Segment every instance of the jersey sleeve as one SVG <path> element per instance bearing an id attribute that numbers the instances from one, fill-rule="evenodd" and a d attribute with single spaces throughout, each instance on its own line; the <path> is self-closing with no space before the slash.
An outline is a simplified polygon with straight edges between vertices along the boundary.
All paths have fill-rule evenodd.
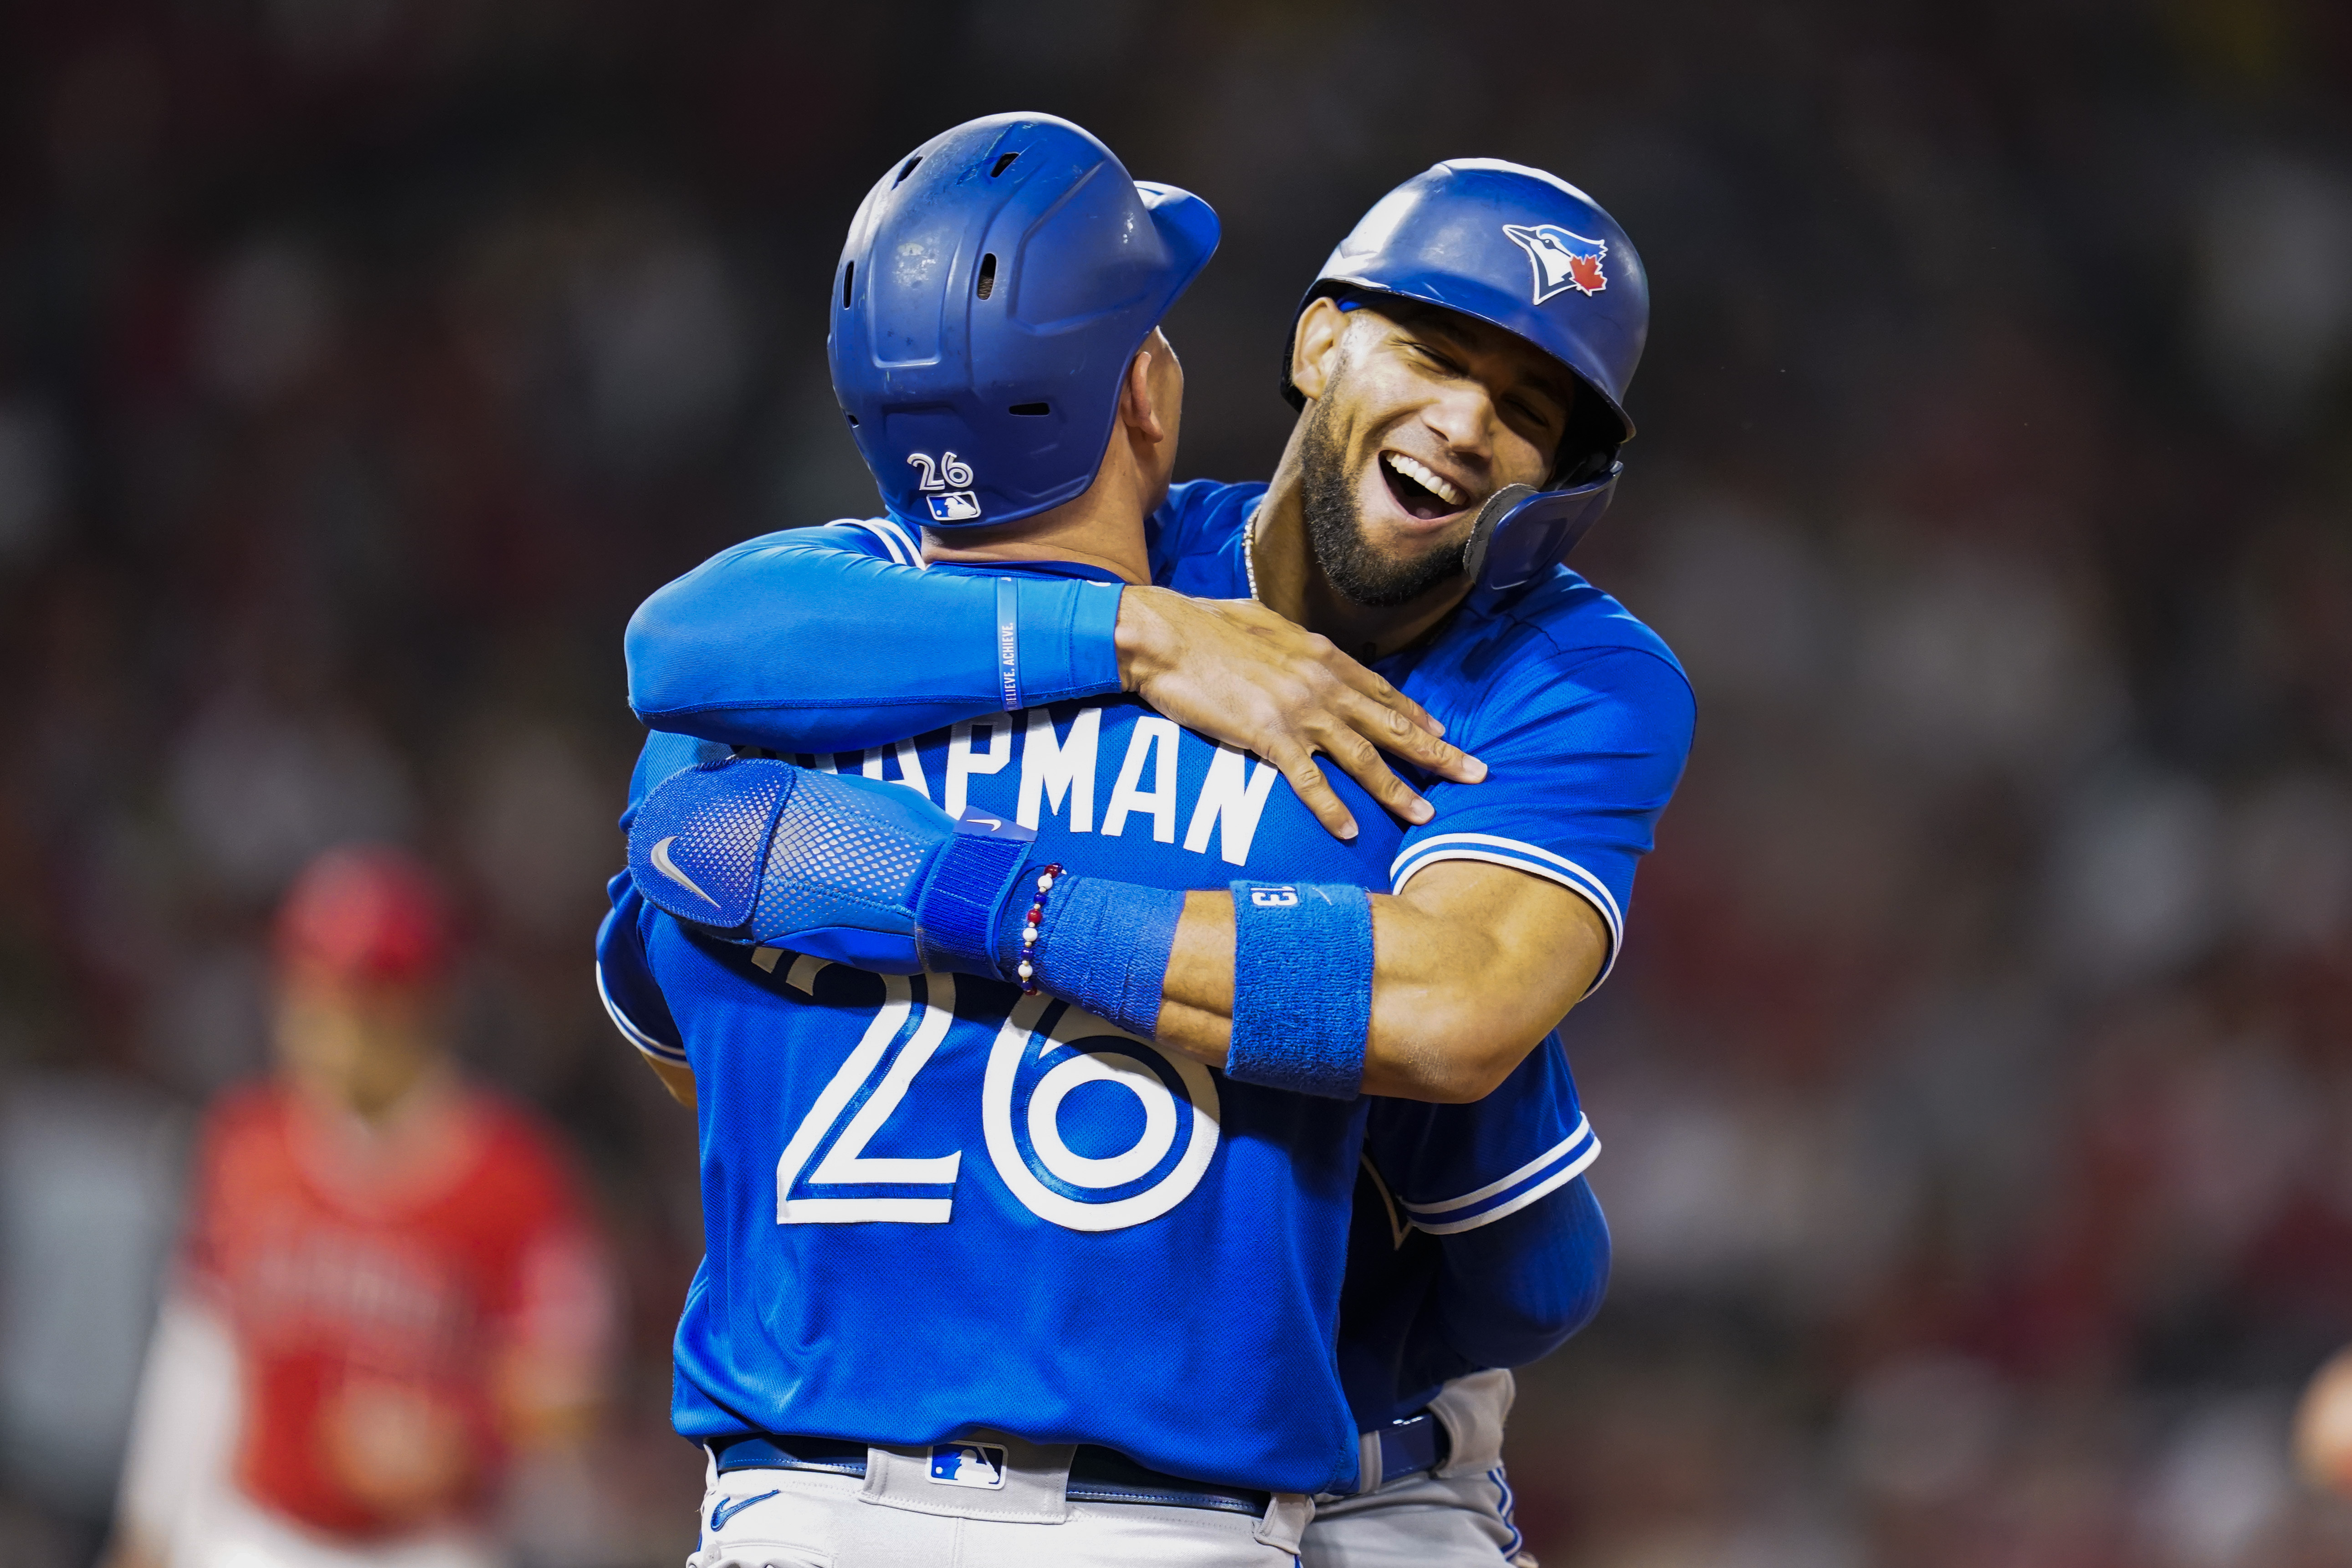
<path id="1" fill-rule="evenodd" d="M 228 1323 L 216 1307 L 175 1289 L 163 1298 L 141 1373 L 117 1497 L 117 1518 L 122 1529 L 160 1550 L 184 1537 L 199 1510 L 229 1484 L 230 1458 L 236 1453 L 239 1419 L 240 1370 L 235 1340 Z"/>
<path id="2" fill-rule="evenodd" d="M 1563 1048 L 1553 1036 L 1528 1056 L 1496 1091 L 1476 1103 L 1443 1105 L 1377 1100 L 1368 1116 L 1366 1155 L 1394 1208 L 1393 1225 L 1426 1232 L 1439 1241 L 1437 1275 L 1406 1341 L 1406 1363 L 1432 1383 L 1477 1368 L 1517 1365 L 1540 1357 L 1581 1327 L 1597 1309 L 1608 1271 L 1608 1237 L 1583 1176 L 1601 1146 L 1580 1105 Z"/>
<path id="3" fill-rule="evenodd" d="M 1373 1100 L 1367 1121 L 1365 1152 L 1397 1207 L 1397 1221 L 1440 1237 L 1459 1235 L 1499 1221 L 1540 1201 L 1580 1174 L 1597 1157 L 1601 1147 L 1580 1106 L 1558 1036 L 1550 1036 L 1526 1057 L 1496 1089 L 1480 1100 L 1465 1104 L 1440 1104 L 1382 1099 Z"/>
<path id="4" fill-rule="evenodd" d="M 1392 890 L 1401 892 L 1418 872 L 1446 860 L 1475 860 L 1507 866 L 1562 884 L 1592 905 L 1607 926 L 1610 949 L 1593 984 L 1606 978 L 1622 943 L 1636 865 L 1653 846 L 1654 825 L 1681 775 L 1694 731 L 1695 707 L 1687 680 L 1674 665 L 1642 648 L 1613 647 L 1519 657 L 1483 696 L 1471 722 L 1449 735 L 1487 763 L 1488 775 L 1475 785 L 1435 780 L 1424 793 L 1435 810 L 1431 821 L 1409 830 L 1391 868 Z"/>
<path id="5" fill-rule="evenodd" d="M 595 976 L 600 1000 L 624 1038 L 648 1058 L 673 1066 L 688 1065 L 681 1035 L 654 978 L 641 940 L 641 918 L 646 907 L 626 873 L 615 876 L 607 886 L 613 905 L 599 929 L 595 945 Z"/>
<path id="6" fill-rule="evenodd" d="M 916 541 L 887 518 L 772 533 L 732 547 L 653 594 L 632 616 L 625 640 L 631 706 L 650 728 L 783 752 L 827 752 L 877 744 L 986 714 L 1120 690 L 1114 633 L 1121 594 L 1089 582 L 1009 574 L 995 576 L 924 572 Z"/>
<path id="7" fill-rule="evenodd" d="M 1544 1200 L 1473 1231 L 1442 1239 L 1436 1279 L 1407 1332 L 1400 1362 L 1404 1386 L 1432 1386 L 1480 1369 L 1525 1365 L 1549 1354 L 1593 1319 L 1605 1294 L 1611 1262 L 1611 1242 L 1604 1218 L 1588 1183 L 1580 1176 L 1546 1196 Z"/>

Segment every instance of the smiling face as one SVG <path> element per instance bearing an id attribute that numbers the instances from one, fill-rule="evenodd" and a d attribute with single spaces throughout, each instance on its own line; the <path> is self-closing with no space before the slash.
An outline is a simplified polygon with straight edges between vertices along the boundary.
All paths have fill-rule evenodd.
<path id="1" fill-rule="evenodd" d="M 1299 448 L 1303 510 L 1318 563 L 1335 588 L 1356 605 L 1379 608 L 1406 604 L 1461 574 L 1463 552 L 1481 503 L 1508 484 L 1545 484 L 1573 406 L 1574 382 L 1558 363 L 1513 333 L 1455 312 L 1386 298 L 1343 313 L 1329 299 L 1318 299 L 1302 316 L 1296 342 L 1293 381 L 1311 400 Z"/>

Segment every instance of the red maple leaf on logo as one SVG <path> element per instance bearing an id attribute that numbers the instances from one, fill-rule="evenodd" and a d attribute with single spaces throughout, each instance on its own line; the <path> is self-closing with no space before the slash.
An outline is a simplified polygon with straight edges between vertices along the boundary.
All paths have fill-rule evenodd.
<path id="1" fill-rule="evenodd" d="M 1605 289 L 1607 283 L 1600 257 L 1572 256 L 1570 261 L 1570 280 L 1584 293 L 1590 295 Z"/>

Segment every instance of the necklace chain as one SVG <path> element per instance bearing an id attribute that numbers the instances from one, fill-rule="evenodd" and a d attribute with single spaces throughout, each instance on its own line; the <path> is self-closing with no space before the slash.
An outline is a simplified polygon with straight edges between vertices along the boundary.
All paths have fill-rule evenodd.
<path id="1" fill-rule="evenodd" d="M 1246 525 L 1244 538 L 1244 563 L 1250 598 L 1254 601 L 1261 602 L 1255 563 L 1255 549 L 1263 506 L 1262 502 L 1252 508 Z"/>

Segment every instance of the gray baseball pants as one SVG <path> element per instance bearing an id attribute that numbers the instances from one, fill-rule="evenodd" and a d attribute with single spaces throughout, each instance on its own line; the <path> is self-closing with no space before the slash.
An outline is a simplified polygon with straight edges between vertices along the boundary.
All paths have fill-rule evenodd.
<path id="1" fill-rule="evenodd" d="M 1383 1484 L 1376 1479 L 1380 1446 L 1369 1441 L 1361 1457 L 1365 1478 L 1374 1488 L 1355 1496 L 1318 1498 L 1314 1520 L 1302 1540 L 1301 1568 L 1536 1568 L 1512 1520 L 1512 1498 L 1501 1460 L 1503 1426 L 1516 1391 L 1509 1372 L 1491 1370 L 1447 1384 L 1431 1406 L 1447 1430 L 1449 1459 L 1433 1473 L 1422 1472 Z"/>

